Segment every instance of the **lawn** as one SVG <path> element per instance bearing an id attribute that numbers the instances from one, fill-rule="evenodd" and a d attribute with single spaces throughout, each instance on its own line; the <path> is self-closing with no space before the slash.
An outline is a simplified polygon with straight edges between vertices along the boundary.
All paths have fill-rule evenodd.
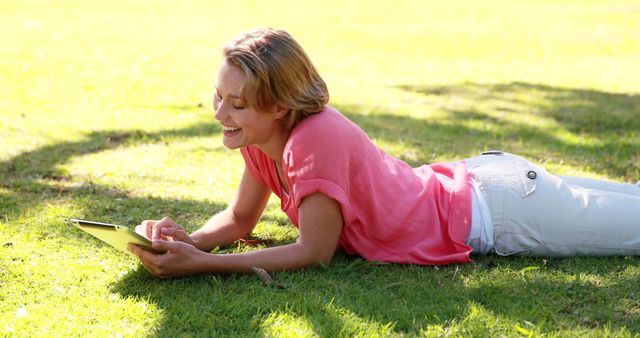
<path id="1" fill-rule="evenodd" d="M 640 335 L 640 259 L 636 257 L 562 259 L 477 257 L 468 265 L 432 267 L 376 264 L 339 253 L 330 266 L 271 275 L 286 289 L 268 288 L 254 275 L 207 275 L 164 281 L 151 277 L 133 258 L 120 253 L 65 223 L 71 217 L 131 225 L 169 215 L 192 231 L 227 204 L 244 170 L 240 154 L 221 145 L 221 130 L 212 117 L 211 98 L 222 45 L 241 32 L 263 25 L 287 29 L 306 49 L 330 87 L 331 104 L 361 126 L 381 148 L 413 165 L 461 159 L 488 149 L 501 149 L 522 155 L 561 175 L 579 175 L 625 182 L 640 181 L 640 4 L 628 1 L 325 1 L 315 4 L 299 1 L 0 1 L 0 336 L 629 336 Z M 272 199 L 253 236 L 280 244 L 295 241 L 297 233 Z M 240 243 L 221 252 L 255 250 Z"/>

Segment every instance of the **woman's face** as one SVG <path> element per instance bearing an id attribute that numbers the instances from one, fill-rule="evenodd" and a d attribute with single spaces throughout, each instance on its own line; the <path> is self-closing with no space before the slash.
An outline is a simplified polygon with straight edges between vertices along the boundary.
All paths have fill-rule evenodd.
<path id="1" fill-rule="evenodd" d="M 240 68 L 224 61 L 221 66 L 217 78 L 216 91 L 214 99 L 215 118 L 222 124 L 223 132 L 223 143 L 227 148 L 234 149 L 254 144 L 259 146 L 266 144 L 281 132 L 278 121 L 278 116 L 275 111 L 261 112 L 257 111 L 253 105 L 243 102 L 240 98 L 241 89 L 245 82 L 245 74 Z"/>

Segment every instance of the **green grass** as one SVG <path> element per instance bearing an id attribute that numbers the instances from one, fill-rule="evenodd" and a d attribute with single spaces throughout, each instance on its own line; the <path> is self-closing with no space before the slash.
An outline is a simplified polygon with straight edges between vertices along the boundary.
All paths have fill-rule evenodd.
<path id="1" fill-rule="evenodd" d="M 294 2 L 172 2 L 0 1 L 0 254 L 0 336 L 417 336 L 640 336 L 640 261 L 637 257 L 548 259 L 484 257 L 462 266 L 428 267 L 374 264 L 339 253 L 332 266 L 272 275 L 288 287 L 283 290 L 265 287 L 254 275 L 206 275 L 160 282 L 146 273 L 134 259 L 119 253 L 64 223 L 64 217 L 76 217 L 128 224 L 169 215 L 192 230 L 227 205 L 242 171 L 241 155 L 223 148 L 210 106 L 212 87 L 220 60 L 220 47 L 238 33 L 261 25 L 287 29 L 303 44 L 327 81 L 332 103 L 363 128 L 381 148 L 413 165 L 461 159 L 494 147 L 521 154 L 557 173 L 633 182 L 640 179 L 640 6 L 628 1 L 450 1 L 440 4 L 421 1 L 367 2 L 326 1 L 320 6 Z M 293 242 L 297 235 L 273 199 L 253 236 L 274 239 L 276 244 Z M 227 251 L 253 250 L 237 244 Z"/>

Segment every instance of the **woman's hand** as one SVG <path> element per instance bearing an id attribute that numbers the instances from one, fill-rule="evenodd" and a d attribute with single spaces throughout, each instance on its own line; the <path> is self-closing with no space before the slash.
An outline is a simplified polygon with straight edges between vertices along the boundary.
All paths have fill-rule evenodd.
<path id="1" fill-rule="evenodd" d="M 179 241 L 153 240 L 152 247 L 157 250 L 165 253 L 159 254 L 155 254 L 133 244 L 128 244 L 128 250 L 138 257 L 145 268 L 148 272 L 157 277 L 162 279 L 185 276 L 203 272 L 203 264 L 207 254 L 201 251 L 190 244 Z"/>
<path id="2" fill-rule="evenodd" d="M 129 250 L 140 259 L 145 268 L 152 274 L 160 278 L 166 278 L 183 276 L 206 272 L 217 273 L 251 272 L 253 267 L 259 267 L 269 271 L 278 271 L 298 269 L 318 262 L 329 264 L 338 245 L 344 221 L 340 204 L 323 193 L 314 193 L 304 198 L 300 207 L 299 220 L 300 235 L 295 243 L 243 253 L 214 255 L 201 251 L 194 246 L 186 242 L 189 237 L 180 226 L 167 218 L 158 222 L 148 221 L 143 225 L 145 230 L 151 228 L 151 238 L 165 236 L 168 240 L 155 239 L 152 243 L 152 247 L 164 254 L 154 254 L 134 245 L 129 245 Z M 231 225 L 236 223 L 226 223 Z"/>
<path id="3" fill-rule="evenodd" d="M 178 241 L 190 244 L 196 246 L 195 242 L 184 229 L 182 226 L 176 223 L 168 217 L 165 217 L 161 220 L 145 220 L 140 225 L 136 226 L 135 231 L 152 241 L 156 240 L 173 241 Z"/>

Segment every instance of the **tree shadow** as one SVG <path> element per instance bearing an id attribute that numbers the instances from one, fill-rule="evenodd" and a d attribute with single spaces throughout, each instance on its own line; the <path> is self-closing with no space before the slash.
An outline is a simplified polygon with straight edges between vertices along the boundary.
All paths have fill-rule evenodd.
<path id="1" fill-rule="evenodd" d="M 350 105 L 336 105 L 343 113 L 360 126 L 374 139 L 406 145 L 408 152 L 394 154 L 414 166 L 429 163 L 442 154 L 455 158 L 473 156 L 486 149 L 502 149 L 518 153 L 538 161 L 551 160 L 576 166 L 587 166 L 601 173 L 635 182 L 640 176 L 640 95 L 607 93 L 593 90 L 560 88 L 544 85 L 515 82 L 507 84 L 476 84 L 472 83 L 444 86 L 401 86 L 397 88 L 419 94 L 414 101 L 406 104 L 417 104 L 417 109 L 446 111 L 448 117 L 435 119 L 419 118 L 394 114 L 384 111 L 365 116 L 359 113 L 363 107 Z M 68 181 L 72 177 L 60 166 L 72 158 L 113 148 L 138 144 L 160 142 L 165 138 L 206 136 L 220 131 L 219 126 L 212 123 L 199 123 L 182 129 L 147 132 L 139 130 L 90 132 L 81 140 L 56 143 L 27 152 L 0 163 L 0 187 L 6 191 L 0 195 L 6 208 L 0 207 L 0 212 L 7 214 L 12 210 L 30 208 L 35 200 L 30 198 L 20 200 L 20 195 L 25 193 L 57 195 L 61 191 L 52 183 Z M 558 126 L 540 127 L 528 122 L 537 117 L 551 118 Z M 566 130 L 575 138 L 600 139 L 596 142 L 582 143 L 568 140 L 561 134 Z M 112 196 L 127 194 L 107 187 L 102 193 Z M 97 189 L 88 185 L 79 190 Z"/>
<path id="2" fill-rule="evenodd" d="M 270 314 L 291 313 L 311 323 L 315 332 L 325 337 L 349 333 L 348 313 L 363 322 L 384 325 L 392 322 L 392 333 L 418 334 L 429 325 L 447 325 L 469 315 L 470 304 L 476 304 L 497 315 L 519 322 L 538 322 L 552 333 L 554 327 L 590 327 L 609 323 L 611 329 L 640 330 L 638 312 L 623 313 L 611 308 L 616 304 L 591 304 L 600 300 L 615 297 L 633 302 L 638 301 L 627 293 L 638 288 L 633 278 L 621 275 L 616 284 L 605 287 L 582 281 L 559 282 L 542 279 L 519 279 L 520 275 L 511 283 L 485 283 L 480 286 L 468 286 L 463 277 L 479 278 L 492 269 L 522 270 L 539 262 L 529 258 L 478 258 L 475 263 L 463 266 L 434 268 L 396 265 L 378 265 L 340 254 L 330 268 L 275 274 L 277 280 L 290 286 L 285 290 L 266 288 L 255 277 L 248 275 L 208 275 L 168 281 L 158 281 L 141 269 L 130 272 L 112 286 L 112 292 L 128 297 L 149 300 L 163 310 L 164 316 L 156 331 L 159 336 L 188 335 L 255 335 L 265 332 L 261 324 Z M 383 111 L 367 116 L 359 114 L 359 106 L 336 106 L 375 140 L 406 145 L 407 152 L 394 154 L 415 166 L 431 162 L 442 154 L 455 158 L 466 157 L 490 148 L 499 148 L 519 153 L 538 160 L 553 158 L 577 166 L 589 165 L 611 177 L 638 178 L 638 168 L 633 164 L 640 148 L 638 120 L 640 98 L 636 95 L 624 95 L 519 83 L 501 85 L 478 85 L 401 87 L 417 94 L 418 109 L 438 109 L 447 112 L 446 117 L 432 120 L 395 114 Z M 148 208 L 154 207 L 173 215 L 183 209 L 195 210 L 194 215 L 182 218 L 185 223 L 221 209 L 222 205 L 198 201 L 131 197 L 127 191 L 87 182 L 79 186 L 60 190 L 56 183 L 74 179 L 60 166 L 76 157 L 113 148 L 161 141 L 169 137 L 197 137 L 219 132 L 219 127 L 212 124 L 198 124 L 187 128 L 150 133 L 138 130 L 124 131 L 94 131 L 79 140 L 48 145 L 0 163 L 0 189 L 0 214 L 15 216 L 20 212 L 57 199 L 68 197 L 89 199 L 83 216 L 128 223 L 142 218 Z M 637 261 L 612 258 L 601 264 L 596 264 L 597 274 L 604 276 L 638 265 Z M 567 265 L 553 261 L 562 269 L 576 275 L 594 273 L 591 265 L 570 265 L 583 259 L 566 259 Z M 524 121 L 527 116 L 551 118 L 559 127 L 541 128 Z M 558 132 L 564 130 L 577 137 L 604 138 L 602 142 L 582 144 L 569 141 Z M 600 113 L 614 111 L 602 122 Z M 555 298 L 544 297 L 545 291 L 557 294 Z M 75 233 L 64 231 L 59 235 L 76 237 Z M 540 301 L 531 301 L 531 294 L 540 296 Z M 583 315 L 589 319 L 582 322 L 575 319 Z M 416 299 L 416 290 L 426 297 Z M 446 97 L 457 98 L 452 103 Z M 435 108 L 434 100 L 441 102 Z"/>
<path id="3" fill-rule="evenodd" d="M 0 173 L 5 178 L 1 185 L 9 188 L 14 181 L 25 180 L 35 181 L 39 179 L 47 179 L 60 180 L 69 179 L 68 174 L 60 170 L 57 166 L 66 163 L 72 158 L 109 149 L 126 146 L 131 146 L 143 143 L 155 143 L 169 137 L 190 137 L 207 136 L 220 131 L 220 127 L 212 123 L 199 123 L 186 128 L 166 130 L 155 132 L 147 132 L 140 130 L 93 131 L 85 135 L 82 140 L 62 142 L 47 145 L 37 149 L 20 154 L 6 161 L 0 162 Z"/>
<path id="4" fill-rule="evenodd" d="M 418 109 L 443 111 L 447 113 L 447 117 L 436 122 L 416 119 L 409 123 L 398 123 L 395 116 L 383 116 L 375 122 L 367 122 L 368 118 L 355 117 L 364 126 L 376 131 L 376 125 L 402 125 L 403 132 L 396 135 L 416 135 L 431 140 L 428 145 L 445 152 L 468 153 L 472 150 L 501 149 L 518 153 L 537 161 L 551 160 L 580 167 L 585 166 L 608 176 L 635 182 L 640 176 L 640 95 L 611 93 L 593 90 L 555 87 L 546 85 L 515 82 L 506 84 L 484 84 L 470 83 L 442 86 L 428 85 L 408 86 L 398 86 L 399 89 L 417 94 L 416 98 L 406 103 L 417 105 Z"/>
<path id="5" fill-rule="evenodd" d="M 204 214 L 210 214 L 222 210 L 223 206 L 209 201 L 169 200 L 151 196 L 142 198 L 130 196 L 130 192 L 110 186 L 105 186 L 89 181 L 78 182 L 62 166 L 73 158 L 110 149 L 133 146 L 138 144 L 161 142 L 168 138 L 182 138 L 207 136 L 219 131 L 219 126 L 209 123 L 200 123 L 184 128 L 150 132 L 138 130 L 114 131 L 93 131 L 76 141 L 66 141 L 48 145 L 23 153 L 0 163 L 0 214 L 5 220 L 14 219 L 48 204 L 68 200 L 80 201 L 84 208 L 80 214 L 60 216 L 67 217 L 94 219 L 123 224 L 136 224 L 142 219 L 148 218 L 149 209 L 161 214 L 171 214 L 187 224 L 202 219 Z M 49 238 L 54 236 L 67 239 L 76 238 L 80 232 L 71 231 L 66 227 L 36 226 L 32 224 L 23 231 L 32 231 L 36 238 Z M 181 216 L 179 210 L 193 210 L 187 217 Z M 67 224 L 61 218 L 55 224 Z"/>
<path id="6" fill-rule="evenodd" d="M 267 334 L 269 330 L 262 325 L 270 316 L 282 314 L 309 324 L 314 333 L 320 336 L 345 336 L 361 334 L 366 328 L 379 329 L 386 326 L 390 334 L 413 335 L 434 326 L 448 327 L 471 315 L 473 306 L 495 317 L 521 324 L 536 323 L 537 333 L 553 333 L 559 328 L 590 329 L 607 327 L 610 331 L 640 332 L 640 299 L 628 291 L 636 286 L 635 277 L 620 273 L 630 266 L 638 267 L 638 261 L 619 258 L 609 259 L 595 268 L 590 265 L 591 260 L 551 260 L 542 265 L 539 259 L 486 257 L 461 267 L 448 266 L 437 268 L 401 265 L 378 265 L 339 254 L 331 268 L 274 274 L 274 279 L 289 286 L 284 290 L 266 287 L 255 276 L 243 275 L 219 276 L 199 276 L 180 280 L 158 281 L 141 270 L 133 271 L 111 286 L 112 291 L 122 296 L 151 301 L 164 311 L 165 317 L 155 332 L 155 336 L 172 336 L 196 334 L 253 336 Z M 486 278 L 495 271 L 511 271 L 512 279 L 492 281 Z M 613 275 L 617 276 L 615 284 L 599 285 L 592 280 Z M 533 265 L 546 273 L 527 277 L 525 271 Z M 577 276 L 564 280 L 557 278 L 551 280 L 547 274 Z M 481 278 L 483 273 L 486 280 L 480 283 L 469 283 L 468 279 Z M 477 335 L 496 328 L 487 322 L 486 331 L 478 330 Z"/>
<path id="7" fill-rule="evenodd" d="M 402 90 L 414 92 L 427 96 L 469 99 L 474 101 L 476 107 L 482 107 L 483 103 L 490 102 L 489 108 L 506 111 L 512 111 L 522 114 L 527 113 L 551 117 L 570 131 L 590 135 L 611 132 L 619 135 L 640 130 L 640 122 L 637 118 L 640 114 L 640 95 L 613 93 L 587 89 L 566 88 L 522 82 L 512 82 L 504 84 L 490 84 L 468 83 L 445 86 L 430 85 L 414 86 L 398 86 Z M 477 113 L 487 113 L 481 108 L 476 108 Z"/>

